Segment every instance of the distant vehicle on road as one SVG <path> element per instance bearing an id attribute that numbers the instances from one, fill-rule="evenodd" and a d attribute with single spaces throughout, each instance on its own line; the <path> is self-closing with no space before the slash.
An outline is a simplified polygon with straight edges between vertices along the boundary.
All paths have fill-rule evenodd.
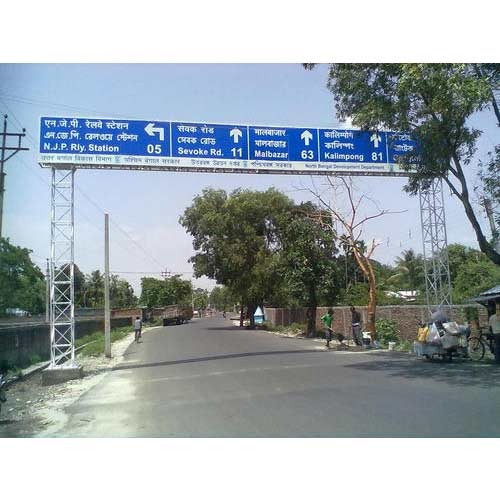
<path id="1" fill-rule="evenodd" d="M 193 309 L 189 306 L 184 306 L 175 304 L 177 305 L 170 305 L 165 307 L 161 317 L 163 326 L 166 326 L 174 324 L 179 325 L 188 321 L 193 318 Z"/>
<path id="2" fill-rule="evenodd" d="M 7 308 L 6 310 L 6 314 L 10 316 L 21 317 L 28 317 L 32 315 L 27 311 L 23 310 L 19 308 Z"/>

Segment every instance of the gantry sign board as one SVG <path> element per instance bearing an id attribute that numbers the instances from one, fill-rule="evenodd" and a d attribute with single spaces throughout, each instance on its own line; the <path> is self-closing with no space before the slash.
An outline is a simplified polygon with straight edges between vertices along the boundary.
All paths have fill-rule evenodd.
<path id="1" fill-rule="evenodd" d="M 298 174 L 312 174 L 345 173 L 349 175 L 408 175 L 398 164 L 398 159 L 407 154 L 417 159 L 417 146 L 408 134 L 391 132 L 372 132 L 349 129 L 282 127 L 252 125 L 125 120 L 117 119 L 42 117 L 40 124 L 40 139 L 39 162 L 44 166 L 70 165 L 79 168 L 102 168 L 160 170 L 260 172 Z"/>

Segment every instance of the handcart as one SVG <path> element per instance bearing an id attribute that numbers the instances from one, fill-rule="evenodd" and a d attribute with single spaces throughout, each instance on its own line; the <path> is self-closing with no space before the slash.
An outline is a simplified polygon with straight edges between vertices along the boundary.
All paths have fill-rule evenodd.
<path id="1" fill-rule="evenodd" d="M 444 360 L 452 361 L 454 355 L 468 358 L 468 347 L 467 340 L 470 334 L 470 328 L 466 325 L 459 325 L 454 322 L 447 322 L 443 323 L 436 321 L 420 327 L 418 332 L 417 339 L 414 343 L 413 349 L 416 355 L 431 360 L 435 357 L 439 357 Z"/>

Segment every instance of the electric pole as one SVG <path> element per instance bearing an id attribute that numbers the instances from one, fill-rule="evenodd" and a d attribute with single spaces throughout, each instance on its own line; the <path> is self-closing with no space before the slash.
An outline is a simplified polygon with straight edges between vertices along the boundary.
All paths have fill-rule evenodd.
<path id="1" fill-rule="evenodd" d="M 47 257 L 46 270 L 46 322 L 49 323 L 50 319 L 50 275 L 49 264 L 49 260 Z"/>
<path id="2" fill-rule="evenodd" d="M 492 205 L 490 198 L 483 197 L 483 203 L 485 210 L 487 216 L 490 224 L 491 231 L 493 243 L 496 250 L 499 251 L 500 249 L 500 239 L 498 231 L 496 227 Z"/>
<path id="3" fill-rule="evenodd" d="M 106 357 L 111 358 L 111 339 L 110 316 L 110 300 L 109 277 L 109 227 L 108 214 L 105 214 L 105 264 L 104 287 L 105 316 L 105 353 Z"/>
<path id="4" fill-rule="evenodd" d="M 29 148 L 21 147 L 21 143 L 22 137 L 25 137 L 25 129 L 23 128 L 21 133 L 7 133 L 7 120 L 8 116 L 4 114 L 3 132 L 0 133 L 1 138 L 0 157 L 0 238 L 2 235 L 3 205 L 3 199 L 5 188 L 4 189 L 5 181 L 4 164 L 13 156 L 18 152 L 22 150 L 29 150 Z M 7 142 L 7 137 L 17 138 L 17 146 L 10 144 L 15 141 Z M 6 156 L 6 152 L 10 152 L 11 153 Z"/>

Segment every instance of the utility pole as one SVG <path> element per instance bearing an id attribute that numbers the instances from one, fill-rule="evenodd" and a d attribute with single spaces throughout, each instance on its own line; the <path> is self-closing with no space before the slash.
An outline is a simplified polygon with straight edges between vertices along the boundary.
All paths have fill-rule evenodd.
<path id="1" fill-rule="evenodd" d="M 483 203 L 490 225 L 493 242 L 495 248 L 498 252 L 500 249 L 500 239 L 498 231 L 496 227 L 491 200 L 490 198 L 483 197 Z"/>
<path id="2" fill-rule="evenodd" d="M 105 214 L 105 264 L 104 287 L 105 311 L 105 353 L 106 357 L 111 358 L 111 339 L 110 316 L 110 301 L 109 278 L 109 227 L 108 214 Z"/>
<path id="3" fill-rule="evenodd" d="M 50 275 L 49 264 L 49 260 L 47 257 L 46 262 L 47 260 L 46 267 L 46 319 L 46 323 L 49 323 L 50 319 Z"/>
<path id="4" fill-rule="evenodd" d="M 8 116 L 4 115 L 3 131 L 0 135 L 1 136 L 0 159 L 0 238 L 2 235 L 3 207 L 3 199 L 5 188 L 4 189 L 5 181 L 4 164 L 13 156 L 18 152 L 22 150 L 28 150 L 29 148 L 21 147 L 21 141 L 22 137 L 25 137 L 25 129 L 23 128 L 21 133 L 7 133 L 7 120 Z M 7 145 L 7 137 L 16 137 L 18 140 L 17 146 Z M 7 150 L 11 152 L 7 157 L 6 154 Z"/>

